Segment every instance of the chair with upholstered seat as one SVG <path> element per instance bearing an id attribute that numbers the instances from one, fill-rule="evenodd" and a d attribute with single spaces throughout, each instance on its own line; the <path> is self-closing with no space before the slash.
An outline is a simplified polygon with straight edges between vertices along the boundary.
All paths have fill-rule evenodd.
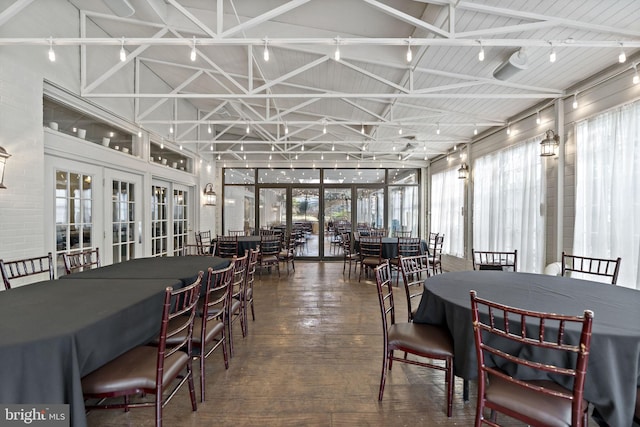
<path id="1" fill-rule="evenodd" d="M 383 263 L 382 255 L 382 242 L 381 237 L 361 236 L 359 242 L 360 266 L 359 283 L 364 272 L 367 273 Z"/>
<path id="2" fill-rule="evenodd" d="M 228 297 L 229 301 L 227 308 L 227 328 L 230 355 L 233 357 L 234 353 L 233 338 L 233 323 L 239 320 L 241 324 L 241 331 L 244 338 L 246 330 L 244 326 L 243 306 L 245 299 L 245 289 L 246 279 L 249 257 L 248 250 L 245 250 L 244 256 L 235 258 L 233 263 L 234 265 L 234 274 Z"/>
<path id="3" fill-rule="evenodd" d="M 357 266 L 359 262 L 360 258 L 359 252 L 355 250 L 351 237 L 351 232 L 346 232 L 341 235 L 341 238 L 343 246 L 343 274 L 346 268 L 347 262 L 349 266 L 349 278 L 351 273 L 351 268 L 352 262 L 355 266 L 354 273 L 357 269 Z"/>
<path id="4" fill-rule="evenodd" d="M 442 265 L 442 255 L 444 240 L 444 234 L 435 233 L 435 235 L 430 235 L 428 250 L 429 254 L 429 263 L 433 274 L 440 274 L 443 272 Z"/>
<path id="5" fill-rule="evenodd" d="M 561 426 L 586 427 L 588 420 L 588 403 L 582 398 L 590 348 L 593 313 L 585 309 L 583 316 L 563 315 L 526 310 L 479 298 L 475 291 L 471 291 L 472 321 L 478 366 L 478 395 L 475 426 L 479 427 L 483 424 L 496 426 L 497 411 L 533 426 Z M 484 408 L 492 410 L 488 420 L 484 414 Z M 527 378 L 518 378 L 515 373 L 523 373 Z"/>
<path id="6" fill-rule="evenodd" d="M 88 270 L 94 268 L 99 268 L 101 265 L 99 254 L 99 248 L 90 249 L 68 253 L 63 253 L 63 260 L 66 274 Z"/>
<path id="7" fill-rule="evenodd" d="M 260 237 L 260 252 L 258 262 L 260 270 L 260 274 L 262 274 L 262 270 L 267 268 L 270 272 L 271 268 L 276 268 L 278 272 L 278 276 L 280 277 L 280 269 L 279 265 L 280 261 L 281 243 L 281 239 L 279 235 L 264 235 Z"/>
<path id="8" fill-rule="evenodd" d="M 238 236 L 228 236 L 218 235 L 216 241 L 218 256 L 225 258 L 231 258 L 238 255 Z"/>
<path id="9" fill-rule="evenodd" d="M 392 368 L 392 362 L 395 361 L 445 371 L 446 393 L 447 398 L 446 411 L 448 417 L 452 416 L 452 403 L 454 386 L 453 365 L 453 341 L 448 330 L 443 327 L 433 325 L 408 322 L 397 323 L 395 317 L 395 309 L 390 267 L 387 261 L 375 269 L 376 281 L 382 318 L 384 354 L 378 400 L 382 401 L 387 374 Z M 398 357 L 393 354 L 396 350 L 425 359 L 416 360 L 412 358 Z M 432 363 L 432 359 L 444 361 L 444 365 Z"/>
<path id="10" fill-rule="evenodd" d="M 425 278 L 430 277 L 429 258 L 426 254 L 411 256 L 399 256 L 399 266 L 403 281 L 407 301 L 408 321 L 412 322 L 424 289 Z M 415 299 L 417 303 L 412 303 Z"/>
<path id="11" fill-rule="evenodd" d="M 296 236 L 292 233 L 288 233 L 283 242 L 282 241 L 282 246 L 278 256 L 280 262 L 286 264 L 287 274 L 289 274 L 289 263 L 291 263 L 292 268 L 295 273 L 296 240 Z"/>
<path id="12" fill-rule="evenodd" d="M 396 277 L 396 287 L 399 283 L 400 273 L 400 257 L 410 257 L 419 255 L 421 251 L 421 238 L 399 237 L 397 244 L 397 256 L 389 260 L 391 268 L 397 272 Z"/>
<path id="13" fill-rule="evenodd" d="M 487 270 L 510 271 L 517 272 L 517 250 L 509 252 L 507 251 L 477 251 L 473 248 L 472 250 L 473 270 Z"/>
<path id="14" fill-rule="evenodd" d="M 48 280 L 53 280 L 55 268 L 51 252 L 50 252 L 45 256 L 43 256 L 7 261 L 0 259 L 0 270 L 5 288 L 6 290 L 11 289 L 11 280 L 29 276 L 40 275 L 43 279 L 48 276 Z"/>
<path id="15" fill-rule="evenodd" d="M 617 282 L 617 278 L 619 273 L 621 258 L 614 259 L 596 258 L 566 254 L 564 251 L 562 254 L 561 271 L 562 276 L 569 276 L 574 272 L 594 276 L 598 276 L 607 277 L 611 284 L 615 285 Z"/>
<path id="16" fill-rule="evenodd" d="M 201 271 L 194 283 L 179 289 L 166 288 L 159 327 L 160 332 L 156 346 L 145 345 L 136 347 L 128 351 L 82 378 L 82 388 L 85 400 L 99 399 L 97 403 L 86 403 L 85 407 L 89 410 L 94 409 L 124 409 L 155 406 L 155 427 L 162 427 L 162 409 L 182 386 L 188 382 L 192 410 L 196 412 L 197 406 L 192 369 L 192 333 L 203 272 Z M 104 398 L 124 397 L 124 403 L 104 403 Z M 141 394 L 155 398 L 132 402 L 129 398 Z M 173 336 L 181 336 L 183 339 L 173 341 Z M 172 384 L 179 379 L 174 388 Z"/>
<path id="17" fill-rule="evenodd" d="M 249 255 L 245 277 L 245 286 L 243 306 L 243 311 L 244 321 L 243 325 L 244 329 L 244 336 L 246 336 L 248 332 L 248 309 L 250 308 L 253 322 L 255 321 L 254 300 L 254 290 L 255 274 L 258 262 L 259 252 L 260 254 L 260 248 L 249 250 Z"/>

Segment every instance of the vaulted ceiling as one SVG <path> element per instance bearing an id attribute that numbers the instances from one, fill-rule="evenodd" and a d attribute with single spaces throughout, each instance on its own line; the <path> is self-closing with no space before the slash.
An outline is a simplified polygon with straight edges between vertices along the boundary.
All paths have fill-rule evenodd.
<path id="1" fill-rule="evenodd" d="M 136 99 L 136 123 L 203 154 L 252 166 L 287 161 L 322 163 L 348 159 L 398 161 L 431 159 L 491 128 L 504 126 L 520 112 L 550 105 L 555 99 L 574 95 L 566 90 L 599 71 L 617 63 L 620 52 L 634 58 L 640 44 L 640 8 L 636 0 L 529 1 L 505 0 L 216 0 L 68 0 L 81 11 L 68 19 L 81 19 L 81 37 L 57 38 L 54 43 L 83 45 L 84 66 L 94 58 L 109 58 L 107 67 L 87 68 L 81 92 L 87 99 L 114 98 Z M 511 76 L 494 78 L 493 71 L 511 57 L 519 63 Z M 106 83 L 117 79 L 134 82 L 118 91 Z M 0 21 L 21 12 L 17 6 L 0 11 Z M 183 114 L 185 101 L 199 110 L 197 116 Z M 33 34 L 34 42 L 46 43 L 49 34 Z M 126 51 L 124 63 L 117 57 L 121 47 Z M 15 1 L 26 10 L 30 1 Z M 549 60 L 552 50 L 556 55 L 555 63 Z M 630 58 L 624 66 L 635 67 Z"/>

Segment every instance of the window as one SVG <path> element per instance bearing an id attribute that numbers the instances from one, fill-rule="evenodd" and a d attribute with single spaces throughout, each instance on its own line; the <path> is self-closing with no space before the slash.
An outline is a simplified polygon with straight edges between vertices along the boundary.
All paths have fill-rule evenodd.
<path id="1" fill-rule="evenodd" d="M 168 188 L 160 185 L 153 185 L 152 190 L 151 210 L 152 218 L 152 236 L 152 255 L 157 256 L 167 256 L 168 252 Z"/>
<path id="2" fill-rule="evenodd" d="M 544 199 L 544 171 L 539 149 L 540 136 L 512 147 L 480 157 L 474 163 L 473 173 L 474 183 L 473 228 L 473 247 L 477 250 L 502 251 L 518 250 L 518 271 L 541 273 L 544 267 L 544 250 L 545 222 L 541 210 Z"/>
<path id="3" fill-rule="evenodd" d="M 174 255 L 179 255 L 187 242 L 188 230 L 188 207 L 187 203 L 188 199 L 188 192 L 180 189 L 173 189 L 174 198 L 173 203 L 173 226 L 174 230 L 173 237 L 174 242 L 173 249 Z"/>
<path id="4" fill-rule="evenodd" d="M 443 248 L 443 253 L 458 257 L 464 257 L 464 218 L 463 214 L 464 202 L 464 181 L 458 178 L 457 166 L 443 172 L 437 173 L 432 176 L 431 221 L 431 231 L 444 235 Z"/>
<path id="5" fill-rule="evenodd" d="M 640 289 L 640 272 L 638 265 L 640 248 L 640 167 L 640 101 L 629 105 L 623 106 L 578 123 L 576 127 L 576 211 L 573 252 L 581 255 L 608 258 L 622 257 L 618 281 L 618 285 Z"/>
<path id="6" fill-rule="evenodd" d="M 136 203 L 135 196 L 135 183 L 117 180 L 112 180 L 112 227 L 113 231 L 112 256 L 113 264 L 135 258 L 135 213 Z"/>

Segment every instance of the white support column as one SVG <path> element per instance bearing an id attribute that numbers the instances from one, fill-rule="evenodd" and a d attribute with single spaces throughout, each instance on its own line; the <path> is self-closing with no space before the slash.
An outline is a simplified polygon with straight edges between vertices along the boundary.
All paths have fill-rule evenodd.
<path id="1" fill-rule="evenodd" d="M 555 100 L 555 109 L 556 131 L 560 138 L 558 150 L 557 175 L 557 224 L 556 247 L 556 260 L 560 259 L 564 246 L 563 232 L 564 230 L 564 201 L 565 169 L 565 147 L 566 135 L 564 123 L 564 103 L 562 99 Z"/>

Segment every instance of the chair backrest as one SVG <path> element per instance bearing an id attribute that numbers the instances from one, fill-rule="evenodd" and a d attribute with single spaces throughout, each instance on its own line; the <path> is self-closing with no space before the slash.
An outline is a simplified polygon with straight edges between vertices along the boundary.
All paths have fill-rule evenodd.
<path id="1" fill-rule="evenodd" d="M 478 395 L 483 398 L 487 376 L 497 377 L 517 388 L 524 388 L 533 394 L 538 393 L 563 399 L 571 402 L 572 427 L 580 424 L 583 413 L 583 392 L 590 346 L 593 312 L 585 310 L 583 316 L 574 316 L 539 312 L 516 308 L 479 298 L 473 289 L 471 295 L 472 320 L 478 367 Z M 564 391 L 556 387 L 548 388 L 544 382 L 532 383 L 515 378 L 501 368 L 511 371 L 526 370 L 529 377 L 553 377 L 560 383 L 572 383 L 572 388 Z"/>
<path id="2" fill-rule="evenodd" d="M 201 231 L 195 233 L 195 237 L 196 243 L 200 248 L 201 254 L 209 254 L 213 255 L 215 252 L 213 249 L 211 231 Z"/>
<path id="3" fill-rule="evenodd" d="M 207 325 L 211 320 L 218 319 L 221 313 L 226 315 L 227 311 L 227 307 L 231 284 L 233 283 L 235 262 L 231 262 L 227 267 L 221 269 L 215 270 L 211 267 L 208 268 L 207 280 L 205 293 L 202 296 L 203 302 L 200 313 L 202 324 L 200 342 L 206 344 L 206 335 Z"/>
<path id="4" fill-rule="evenodd" d="M 247 263 L 247 270 L 245 276 L 245 296 L 249 296 L 247 299 L 253 299 L 253 290 L 255 279 L 255 274 L 258 262 L 258 257 L 260 252 L 260 248 L 256 249 L 249 249 L 249 257 Z"/>
<path id="5" fill-rule="evenodd" d="M 403 237 L 407 238 L 411 237 L 412 233 L 412 231 L 410 230 L 394 230 L 393 235 L 393 237 L 399 237 L 399 238 Z"/>
<path id="6" fill-rule="evenodd" d="M 280 230 L 270 229 L 262 229 L 262 227 L 259 231 L 259 235 L 261 236 L 266 235 L 271 235 L 280 234 Z"/>
<path id="7" fill-rule="evenodd" d="M 423 294 L 425 279 L 430 277 L 429 268 L 429 258 L 427 254 L 412 256 L 399 256 L 400 269 L 402 274 L 407 302 L 408 312 L 408 320 L 413 322 L 414 306 L 416 309 Z M 411 303 L 414 299 L 418 300 L 415 306 Z"/>
<path id="8" fill-rule="evenodd" d="M 421 238 L 399 237 L 397 245 L 398 256 L 411 256 L 420 255 L 421 251 Z"/>
<path id="9" fill-rule="evenodd" d="M 165 360 L 174 354 L 185 349 L 188 356 L 191 357 L 192 351 L 192 335 L 197 303 L 200 296 L 200 289 L 202 280 L 203 272 L 200 271 L 197 278 L 192 284 L 175 290 L 170 287 L 166 288 L 162 314 L 160 333 L 158 340 L 158 355 L 156 371 L 156 381 L 157 387 L 163 384 L 164 364 Z"/>
<path id="10" fill-rule="evenodd" d="M 378 237 L 385 237 L 389 234 L 388 233 L 387 229 L 381 228 L 374 228 L 369 231 L 369 235 L 371 236 Z"/>
<path id="11" fill-rule="evenodd" d="M 351 233 L 347 232 L 340 234 L 341 243 L 344 253 L 345 257 L 349 255 L 353 252 L 352 245 L 351 237 Z"/>
<path id="12" fill-rule="evenodd" d="M 66 274 L 70 274 L 72 273 L 100 267 L 101 265 L 99 254 L 99 248 L 67 253 L 63 253 L 63 258 Z"/>
<path id="13" fill-rule="evenodd" d="M 563 252 L 562 255 L 562 276 L 570 275 L 570 272 L 577 272 L 592 275 L 608 277 L 610 278 L 610 283 L 614 285 L 616 284 L 620 266 L 621 258 L 614 259 L 610 259 L 587 257 L 567 254 Z"/>
<path id="14" fill-rule="evenodd" d="M 375 268 L 376 283 L 378 294 L 382 320 L 385 346 L 386 349 L 388 338 L 388 330 L 391 325 L 395 324 L 395 310 L 391 272 L 388 260 L 385 260 L 382 264 Z"/>
<path id="15" fill-rule="evenodd" d="M 229 307 L 231 307 L 231 299 L 236 299 L 242 301 L 244 301 L 246 297 L 245 291 L 246 277 L 248 268 L 249 256 L 249 251 L 245 250 L 244 256 L 240 257 L 236 256 L 232 263 L 234 266 L 234 273 L 229 295 Z"/>
<path id="16" fill-rule="evenodd" d="M 262 255 L 278 255 L 281 249 L 281 239 L 280 234 L 276 235 L 264 235 L 260 237 L 260 251 Z"/>
<path id="17" fill-rule="evenodd" d="M 441 258 L 442 254 L 444 238 L 444 234 L 434 233 L 430 233 L 430 236 L 428 244 L 428 249 L 429 253 L 432 258 Z"/>
<path id="18" fill-rule="evenodd" d="M 228 230 L 228 235 L 231 236 L 245 236 L 246 234 L 245 230 Z"/>
<path id="19" fill-rule="evenodd" d="M 197 244 L 185 244 L 181 249 L 179 254 L 181 255 L 179 256 L 200 256 L 205 255 L 203 254 L 201 245 Z"/>
<path id="20" fill-rule="evenodd" d="M 473 270 L 488 270 L 511 271 L 517 271 L 517 249 L 511 252 L 503 251 L 477 251 L 472 248 Z"/>
<path id="21" fill-rule="evenodd" d="M 216 240 L 218 255 L 225 258 L 230 258 L 238 255 L 238 240 L 237 236 L 228 236 L 218 235 Z"/>
<path id="22" fill-rule="evenodd" d="M 382 253 L 382 242 L 381 237 L 365 236 L 361 236 L 359 242 L 360 246 L 359 250 L 361 257 L 365 258 L 372 257 L 378 257 L 381 261 Z"/>
<path id="23" fill-rule="evenodd" d="M 48 273 L 49 279 L 53 281 L 55 267 L 53 263 L 52 255 L 50 251 L 46 256 L 35 257 L 9 261 L 0 260 L 0 270 L 6 290 L 11 289 L 10 280 L 18 278 Z"/>

